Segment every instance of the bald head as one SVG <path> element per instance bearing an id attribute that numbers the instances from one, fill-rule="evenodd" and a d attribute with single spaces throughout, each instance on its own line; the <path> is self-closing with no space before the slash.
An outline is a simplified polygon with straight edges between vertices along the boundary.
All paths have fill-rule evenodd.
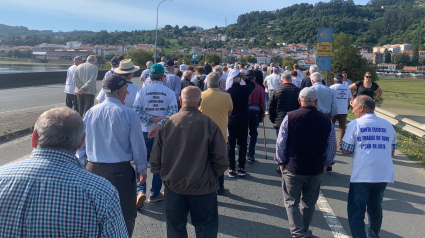
<path id="1" fill-rule="evenodd" d="M 182 107 L 197 107 L 200 105 L 201 101 L 201 90 L 197 87 L 193 86 L 190 86 L 186 87 L 182 90 L 180 98 L 180 103 Z"/>

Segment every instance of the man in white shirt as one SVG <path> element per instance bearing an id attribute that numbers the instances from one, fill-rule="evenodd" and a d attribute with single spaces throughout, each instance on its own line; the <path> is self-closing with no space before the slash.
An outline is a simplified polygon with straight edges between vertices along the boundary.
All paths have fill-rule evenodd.
<path id="1" fill-rule="evenodd" d="M 153 62 L 152 61 L 148 61 L 146 64 L 147 69 L 143 71 L 140 77 L 140 79 L 143 83 L 143 86 L 141 87 L 144 87 L 148 85 L 149 85 L 150 81 L 149 76 L 150 68 L 153 64 Z"/>
<path id="2" fill-rule="evenodd" d="M 174 74 L 174 61 L 172 60 L 167 60 L 165 64 L 166 76 L 164 80 L 163 84 L 169 88 L 173 91 L 174 91 L 176 97 L 176 101 L 178 100 L 181 92 L 181 78 Z"/>
<path id="3" fill-rule="evenodd" d="M 299 70 L 299 66 L 298 64 L 294 64 L 293 67 L 296 72 L 297 70 L 297 77 L 299 80 L 300 82 L 304 77 L 303 73 Z"/>
<path id="4" fill-rule="evenodd" d="M 115 74 L 119 74 L 123 76 L 123 77 L 127 79 L 127 95 L 124 100 L 123 105 L 125 105 L 131 108 L 133 108 L 134 101 L 137 93 L 139 89 L 139 87 L 137 86 L 131 81 L 133 77 L 135 72 L 136 72 L 141 68 L 137 66 L 134 66 L 131 59 L 125 59 L 120 62 L 120 66 L 116 69 L 115 70 Z M 102 87 L 102 89 L 96 98 L 99 102 L 100 103 L 102 103 L 105 99 L 105 91 Z"/>
<path id="5" fill-rule="evenodd" d="M 147 151 L 147 159 L 149 163 L 150 156 L 155 137 L 163 123 L 165 123 L 166 119 L 172 115 L 178 112 L 177 102 L 175 92 L 163 84 L 165 77 L 164 67 L 160 64 L 154 64 L 150 69 L 150 75 L 151 83 L 137 92 L 133 107 L 139 116 L 142 126 L 143 136 Z M 154 203 L 165 199 L 164 193 L 160 192 L 162 187 L 162 181 L 159 174 L 154 174 L 152 180 L 152 185 L 148 201 L 150 203 Z M 137 186 L 137 198 L 136 207 L 141 207 L 146 197 L 146 183 Z M 180 86 L 181 89 L 181 82 L 179 82 Z"/>
<path id="6" fill-rule="evenodd" d="M 272 74 L 266 77 L 263 83 L 264 87 L 265 85 L 266 99 L 266 105 L 268 105 L 269 95 L 272 91 L 273 91 L 278 87 L 279 87 L 281 83 L 280 70 L 279 68 L 273 68 Z M 268 115 L 268 111 L 264 114 Z"/>
<path id="7" fill-rule="evenodd" d="M 332 117 L 332 122 L 335 123 L 338 119 L 339 125 L 339 131 L 338 150 L 341 150 L 341 141 L 345 134 L 347 118 L 348 111 L 348 107 L 352 98 L 351 91 L 348 86 L 346 86 L 343 82 L 343 77 L 341 73 L 336 73 L 333 79 L 337 82 L 331 86 L 330 87 L 333 91 L 334 89 L 334 94 L 336 98 L 337 110 L 337 115 L 336 115 Z"/>
<path id="8" fill-rule="evenodd" d="M 111 66 L 111 70 L 107 71 L 104 76 L 103 81 L 104 82 L 107 78 L 113 74 L 115 69 L 118 67 L 119 67 L 119 63 L 120 63 L 119 59 L 117 57 L 113 57 L 110 62 Z"/>
<path id="9" fill-rule="evenodd" d="M 98 75 L 98 69 L 96 65 L 97 60 L 95 55 L 91 55 L 87 57 L 87 62 L 79 65 L 74 72 L 73 79 L 75 87 L 75 93 L 77 94 L 78 108 L 80 116 L 83 117 L 86 112 L 94 105 L 94 98 L 96 94 L 96 82 Z"/>
<path id="10" fill-rule="evenodd" d="M 285 68 L 284 73 L 289 73 L 290 75 L 291 71 L 290 71 L 288 66 L 285 66 L 284 70 Z"/>
<path id="11" fill-rule="evenodd" d="M 180 66 L 180 71 L 182 71 L 184 73 L 186 70 L 188 65 L 187 65 L 185 60 L 183 60 L 182 64 Z"/>
<path id="12" fill-rule="evenodd" d="M 353 161 L 347 208 L 349 225 L 353 237 L 378 237 L 382 223 L 383 216 L 382 207 L 382 203 L 387 183 L 394 183 L 394 167 L 392 162 L 392 158 L 397 147 L 397 135 L 391 123 L 384 119 L 379 118 L 374 114 L 375 104 L 372 98 L 362 95 L 355 98 L 353 102 L 353 113 L 357 119 L 350 122 L 345 135 L 342 141 L 342 153 L 345 155 L 353 154 Z M 369 218 L 368 231 L 366 236 L 365 227 L 365 212 L 366 210 Z"/>
<path id="13" fill-rule="evenodd" d="M 73 80 L 73 76 L 74 72 L 78 65 L 82 64 L 85 60 L 80 56 L 78 56 L 74 58 L 74 65 L 70 66 L 68 70 L 67 71 L 67 75 L 65 87 L 64 91 L 66 94 L 66 106 L 78 112 L 78 106 L 77 97 L 75 93 L 75 86 Z"/>

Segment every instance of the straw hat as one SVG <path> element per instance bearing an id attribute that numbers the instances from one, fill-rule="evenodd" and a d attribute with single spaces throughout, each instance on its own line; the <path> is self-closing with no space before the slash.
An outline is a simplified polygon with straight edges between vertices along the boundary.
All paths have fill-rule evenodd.
<path id="1" fill-rule="evenodd" d="M 121 61 L 118 68 L 114 70 L 114 73 L 121 74 L 123 74 L 132 73 L 137 71 L 141 68 L 139 67 L 134 65 L 131 59 L 125 59 Z"/>

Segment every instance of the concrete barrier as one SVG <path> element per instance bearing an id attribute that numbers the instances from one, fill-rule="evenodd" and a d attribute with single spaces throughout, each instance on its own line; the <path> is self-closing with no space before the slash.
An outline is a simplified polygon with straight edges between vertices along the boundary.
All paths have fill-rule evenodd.
<path id="1" fill-rule="evenodd" d="M 53 84 L 65 84 L 67 73 L 66 71 L 62 72 L 40 72 L 20 73 L 4 74 L 0 74 L 0 88 L 16 88 L 21 87 L 42 85 Z M 109 70 L 99 70 L 97 80 L 102 80 L 105 74 Z M 140 77 L 142 70 L 135 73 L 135 77 Z"/>

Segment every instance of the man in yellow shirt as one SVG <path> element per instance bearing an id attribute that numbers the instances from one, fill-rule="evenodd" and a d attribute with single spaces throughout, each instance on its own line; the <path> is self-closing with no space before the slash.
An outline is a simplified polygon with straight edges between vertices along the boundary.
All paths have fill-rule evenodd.
<path id="1" fill-rule="evenodd" d="M 201 104 L 199 110 L 204 114 L 211 118 L 219 127 L 223 135 L 226 142 L 228 142 L 227 135 L 227 131 L 228 117 L 230 116 L 233 109 L 233 103 L 230 94 L 220 91 L 220 74 L 213 72 L 207 75 L 206 81 L 207 80 L 208 90 L 203 91 L 201 96 L 202 98 Z M 219 177 L 219 181 L 220 189 L 217 191 L 220 196 L 224 193 L 224 174 Z"/>

